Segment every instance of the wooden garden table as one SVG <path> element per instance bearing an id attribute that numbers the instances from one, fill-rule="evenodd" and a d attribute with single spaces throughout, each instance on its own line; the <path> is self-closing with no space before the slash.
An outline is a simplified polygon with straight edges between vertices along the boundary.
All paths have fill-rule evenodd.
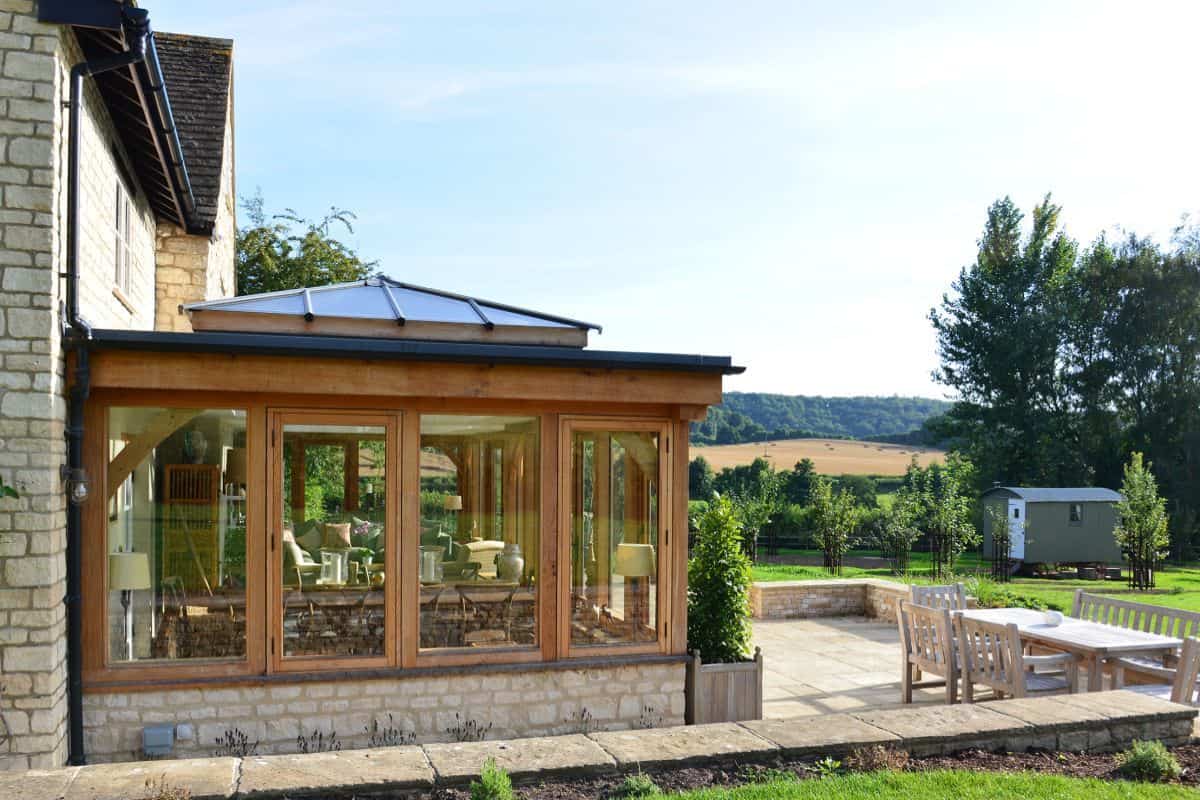
<path id="1" fill-rule="evenodd" d="M 1087 692 L 1100 691 L 1102 686 L 1103 665 L 1112 659 L 1134 655 L 1161 657 L 1173 654 L 1182 644 L 1182 639 L 1068 617 L 1058 626 L 1047 624 L 1044 612 L 1020 608 L 1001 608 L 997 609 L 976 609 L 957 612 L 982 621 L 1004 624 L 1016 623 L 1022 639 L 1061 651 L 1079 654 L 1088 663 L 1088 679 Z"/>

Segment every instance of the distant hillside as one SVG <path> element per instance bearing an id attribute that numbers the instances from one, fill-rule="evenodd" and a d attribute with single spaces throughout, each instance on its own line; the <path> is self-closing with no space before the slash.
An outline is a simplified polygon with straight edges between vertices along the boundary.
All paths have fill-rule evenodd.
<path id="1" fill-rule="evenodd" d="M 947 412 L 951 403 L 935 399 L 904 397 L 829 397 L 729 392 L 724 395 L 724 405 L 710 408 L 706 420 L 691 425 L 691 442 L 698 444 L 730 444 L 778 439 L 823 437 L 864 439 L 882 437 L 898 437 L 919 429 L 926 419 Z"/>

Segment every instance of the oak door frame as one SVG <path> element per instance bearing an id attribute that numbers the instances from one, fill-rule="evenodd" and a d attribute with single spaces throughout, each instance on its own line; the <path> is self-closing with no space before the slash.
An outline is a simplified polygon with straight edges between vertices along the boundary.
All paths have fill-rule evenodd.
<path id="1" fill-rule="evenodd" d="M 559 433 L 558 584 L 558 649 L 560 658 L 571 658 L 635 654 L 666 654 L 672 649 L 669 634 L 675 599 L 672 595 L 674 560 L 670 533 L 674 514 L 674 483 L 672 479 L 672 458 L 673 420 L 669 418 L 646 418 L 615 416 L 563 415 L 560 419 Z M 650 433 L 658 433 L 658 522 L 656 559 L 658 567 L 656 586 L 657 613 L 655 622 L 656 638 L 654 642 L 580 646 L 571 644 L 570 628 L 572 614 L 571 591 L 572 570 L 571 547 L 574 532 L 571 523 L 574 486 L 572 456 L 572 437 L 578 431 Z"/>
<path id="2" fill-rule="evenodd" d="M 399 666 L 399 619 L 401 615 L 399 581 L 393 577 L 401 575 L 400 548 L 403 498 L 400 489 L 402 412 L 393 410 L 376 412 L 356 410 L 270 408 L 267 413 L 269 426 L 266 531 L 268 546 L 267 572 L 268 602 L 267 632 L 269 673 L 314 673 Z M 283 653 L 283 595 L 282 572 L 283 486 L 283 432 L 287 424 L 376 426 L 385 428 L 385 484 L 386 488 L 384 596 L 385 630 L 384 653 L 380 656 L 347 657 L 343 656 L 301 656 L 285 657 Z"/>

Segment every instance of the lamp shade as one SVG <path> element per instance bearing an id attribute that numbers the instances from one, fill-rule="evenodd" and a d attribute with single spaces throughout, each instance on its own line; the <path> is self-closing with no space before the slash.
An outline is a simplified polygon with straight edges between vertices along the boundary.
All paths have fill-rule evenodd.
<path id="1" fill-rule="evenodd" d="M 152 588 L 148 555 L 144 553 L 122 552 L 109 554 L 108 570 L 109 580 L 109 589 L 114 590 L 139 590 Z"/>
<path id="2" fill-rule="evenodd" d="M 618 545 L 613 573 L 628 577 L 645 577 L 655 575 L 656 571 L 656 560 L 654 546 L 649 544 L 635 544 L 623 543 Z"/>
<path id="3" fill-rule="evenodd" d="M 443 506 L 446 511 L 461 511 L 463 507 L 462 497 L 459 495 L 446 495 Z"/>
<path id="4" fill-rule="evenodd" d="M 240 486 L 247 484 L 247 471 L 246 448 L 234 448 L 228 449 L 224 482 Z"/>

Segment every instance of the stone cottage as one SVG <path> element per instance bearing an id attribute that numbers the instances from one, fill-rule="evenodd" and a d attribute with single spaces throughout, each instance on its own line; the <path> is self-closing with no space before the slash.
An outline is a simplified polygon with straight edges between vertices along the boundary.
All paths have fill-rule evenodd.
<path id="1" fill-rule="evenodd" d="M 0 0 L 0 248 L 0 476 L 21 495 L 0 504 L 0 768 L 60 766 L 68 758 L 67 502 L 61 470 L 67 459 L 68 384 L 65 336 L 70 213 L 72 68 L 87 62 L 103 67 L 128 50 L 151 24 L 145 12 L 109 1 Z M 234 230 L 232 41 L 157 32 L 145 42 L 142 58 L 80 80 L 77 189 L 78 306 L 92 327 L 148 331 L 187 328 L 178 305 L 234 293 Z"/>
<path id="2" fill-rule="evenodd" d="M 0 477 L 19 494 L 0 501 L 0 766 L 14 769 L 157 756 L 209 755 L 222 744 L 257 743 L 259 752 L 289 752 L 314 731 L 353 747 L 383 740 L 512 737 L 590 729 L 679 724 L 683 720 L 687 637 L 687 477 L 689 424 L 721 400 L 722 376 L 742 371 L 728 357 L 589 350 L 590 323 L 374 276 L 359 282 L 235 297 L 231 42 L 153 32 L 147 10 L 109 0 L 0 0 L 0 176 L 4 206 L 0 222 Z"/>

